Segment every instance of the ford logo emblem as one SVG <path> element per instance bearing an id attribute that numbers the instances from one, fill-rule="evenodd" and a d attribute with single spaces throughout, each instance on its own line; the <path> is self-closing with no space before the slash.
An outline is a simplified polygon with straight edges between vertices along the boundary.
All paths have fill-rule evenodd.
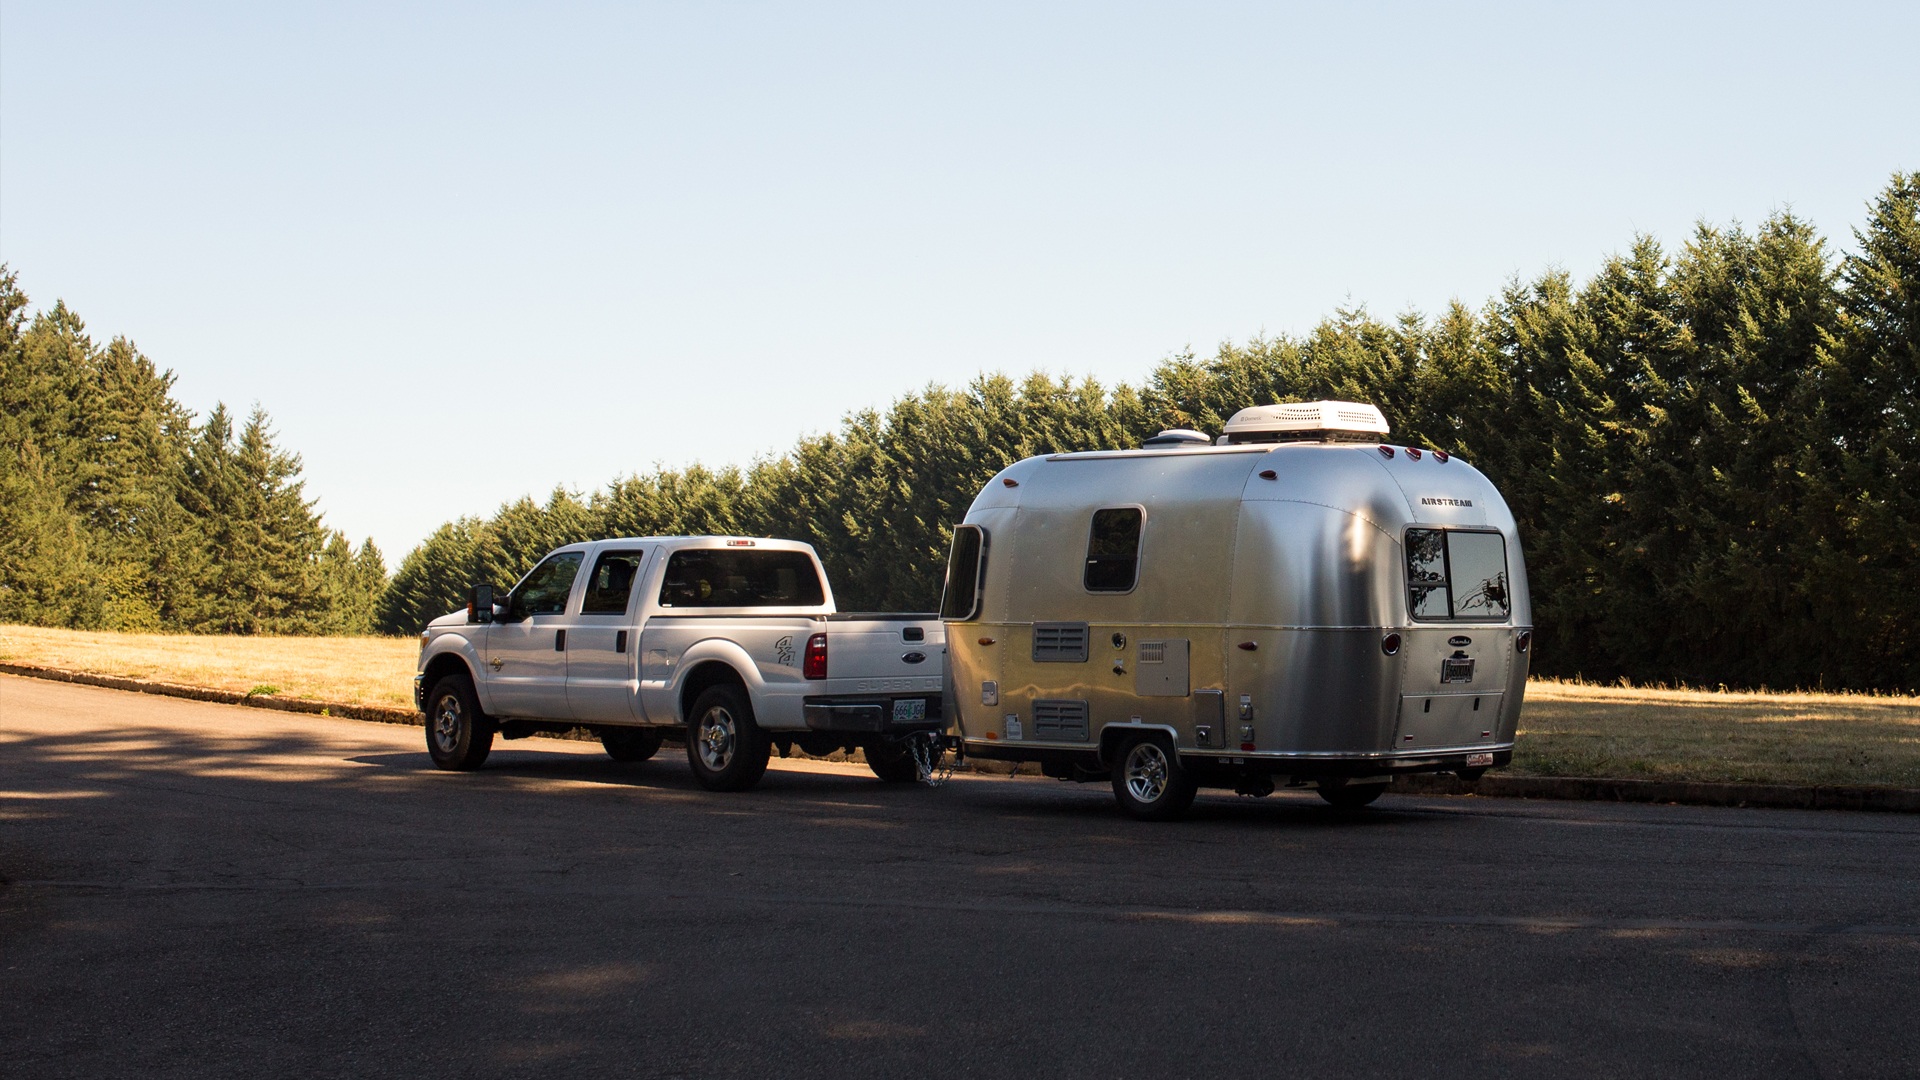
<path id="1" fill-rule="evenodd" d="M 901 659 L 906 663 L 911 664 L 918 664 L 924 661 L 926 658 L 925 654 L 918 652 L 910 652 L 903 655 Z"/>
<path id="2" fill-rule="evenodd" d="M 1470 637 L 1463 635 L 1458 635 L 1449 638 L 1448 643 L 1449 647 L 1458 648 L 1463 648 L 1470 645 L 1473 641 Z"/>

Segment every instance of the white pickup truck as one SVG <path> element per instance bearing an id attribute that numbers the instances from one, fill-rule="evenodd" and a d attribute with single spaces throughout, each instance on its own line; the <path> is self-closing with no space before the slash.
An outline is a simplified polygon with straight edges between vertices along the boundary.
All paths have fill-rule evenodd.
<path id="1" fill-rule="evenodd" d="M 654 755 L 668 731 L 681 731 L 695 778 L 711 790 L 745 790 L 761 779 L 773 748 L 818 754 L 859 747 L 881 780 L 907 783 L 922 775 L 910 740 L 943 727 L 944 631 L 937 615 L 837 614 L 820 562 L 809 544 L 745 537 L 648 537 L 571 544 L 552 551 L 503 597 L 488 585 L 473 588 L 467 609 L 435 620 L 423 631 L 414 691 L 433 761 L 442 769 L 471 770 L 486 760 L 495 734 L 511 739 L 546 731 L 588 727 L 617 761 L 642 761 Z"/>

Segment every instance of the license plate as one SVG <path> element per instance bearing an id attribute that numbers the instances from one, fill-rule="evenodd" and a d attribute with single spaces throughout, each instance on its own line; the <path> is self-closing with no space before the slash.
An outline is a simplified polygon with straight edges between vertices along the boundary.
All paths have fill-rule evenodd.
<path id="1" fill-rule="evenodd" d="M 1495 755 L 1490 752 L 1470 753 L 1466 759 L 1466 767 L 1488 767 L 1493 765 Z"/>
<path id="2" fill-rule="evenodd" d="M 927 712 L 927 701 L 921 697 L 913 699 L 896 699 L 893 703 L 893 721 L 897 723 L 925 721 Z"/>
<path id="3" fill-rule="evenodd" d="M 1448 658 L 1443 660 L 1441 683 L 1469 683 L 1473 681 L 1474 662 L 1472 658 Z"/>

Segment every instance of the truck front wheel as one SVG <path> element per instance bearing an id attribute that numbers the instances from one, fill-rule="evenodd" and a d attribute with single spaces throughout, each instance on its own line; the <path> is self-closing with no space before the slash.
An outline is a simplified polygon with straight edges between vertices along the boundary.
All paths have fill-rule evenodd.
<path id="1" fill-rule="evenodd" d="M 716 791 L 741 791 L 753 787 L 766 771 L 770 754 L 770 742 L 753 718 L 751 706 L 742 690 L 729 684 L 709 688 L 695 699 L 687 741 L 687 754 L 695 778 L 705 788 Z"/>
<path id="2" fill-rule="evenodd" d="M 1174 820 L 1184 815 L 1197 795 L 1197 784 L 1189 772 L 1179 764 L 1177 753 L 1165 738 L 1153 735 L 1142 735 L 1122 745 L 1118 757 L 1118 766 L 1113 770 L 1112 783 L 1116 798 L 1123 810 L 1136 819 L 1154 821 Z"/>
<path id="3" fill-rule="evenodd" d="M 494 735 L 493 725 L 481 714 L 470 679 L 463 674 L 449 674 L 437 681 L 427 698 L 426 723 L 426 743 L 435 766 L 445 770 L 466 771 L 478 768 L 489 755 Z"/>

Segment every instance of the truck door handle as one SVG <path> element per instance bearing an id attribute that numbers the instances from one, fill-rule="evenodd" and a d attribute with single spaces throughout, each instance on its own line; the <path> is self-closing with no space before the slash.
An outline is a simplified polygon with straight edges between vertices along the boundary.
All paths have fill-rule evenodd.
<path id="1" fill-rule="evenodd" d="M 556 630 L 555 647 L 555 651 L 565 651 L 565 646 L 566 630 L 561 629 Z"/>
<path id="2" fill-rule="evenodd" d="M 616 633 L 616 639 L 615 646 L 616 652 L 624 654 L 627 650 L 628 631 L 622 630 Z"/>

